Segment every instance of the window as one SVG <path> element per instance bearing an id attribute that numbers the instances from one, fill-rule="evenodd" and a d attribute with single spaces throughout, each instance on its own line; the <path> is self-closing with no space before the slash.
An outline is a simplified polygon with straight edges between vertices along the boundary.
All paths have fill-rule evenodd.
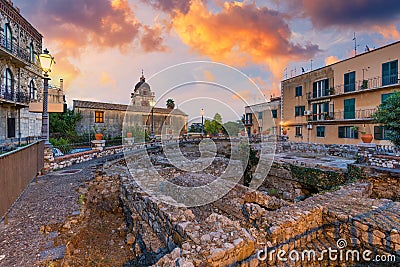
<path id="1" fill-rule="evenodd" d="M 15 130 L 15 118 L 7 118 L 7 138 L 15 138 L 16 135 Z"/>
<path id="2" fill-rule="evenodd" d="M 5 34 L 4 43 L 4 47 L 9 50 L 12 50 L 12 33 L 10 25 L 7 23 L 6 25 L 5 23 L 5 28 L 4 30 Z"/>
<path id="3" fill-rule="evenodd" d="M 394 84 L 397 84 L 398 82 L 398 60 L 394 60 L 396 61 L 393 61 L 382 64 L 382 86 Z"/>
<path id="4" fill-rule="evenodd" d="M 385 126 L 374 126 L 374 139 L 377 140 L 386 140 L 390 139 L 388 137 L 388 132 L 390 131 L 388 131 L 383 127 Z"/>
<path id="5" fill-rule="evenodd" d="M 330 95 L 329 94 L 329 79 L 325 79 L 313 83 L 313 98 L 321 97 Z"/>
<path id="6" fill-rule="evenodd" d="M 355 91 L 355 71 L 344 74 L 344 92 L 350 92 Z"/>
<path id="7" fill-rule="evenodd" d="M 104 112 L 102 111 L 95 111 L 95 123 L 104 123 Z"/>
<path id="8" fill-rule="evenodd" d="M 345 99 L 344 102 L 344 119 L 355 119 L 355 98 L 351 98 L 353 99 Z"/>
<path id="9" fill-rule="evenodd" d="M 7 96 L 12 96 L 13 92 L 13 80 L 11 70 L 8 68 L 4 70 L 3 77 L 3 86 L 5 90 Z"/>
<path id="10" fill-rule="evenodd" d="M 304 116 L 305 106 L 296 106 L 295 109 L 295 114 L 296 118 L 298 116 Z"/>
<path id="11" fill-rule="evenodd" d="M 345 138 L 358 139 L 358 131 L 356 130 L 351 126 L 339 126 L 338 129 L 338 137 L 341 138 Z"/>
<path id="12" fill-rule="evenodd" d="M 253 123 L 252 120 L 252 113 L 246 113 L 245 124 L 247 124 L 248 125 Z"/>
<path id="13" fill-rule="evenodd" d="M 295 96 L 297 97 L 302 96 L 302 86 L 297 86 L 295 89 Z"/>
<path id="14" fill-rule="evenodd" d="M 382 94 L 381 97 L 381 103 L 383 103 L 394 93 L 390 93 L 386 94 Z"/>
<path id="15" fill-rule="evenodd" d="M 30 99 L 33 100 L 37 99 L 37 88 L 36 90 L 35 85 L 33 79 L 29 84 Z"/>
<path id="16" fill-rule="evenodd" d="M 325 137 L 325 126 L 318 126 L 317 125 L 316 130 L 317 137 Z"/>
<path id="17" fill-rule="evenodd" d="M 258 119 L 262 119 L 263 117 L 262 112 L 258 112 Z"/>
<path id="18" fill-rule="evenodd" d="M 302 126 L 296 126 L 295 129 L 295 136 L 299 137 L 302 136 Z"/>
<path id="19" fill-rule="evenodd" d="M 312 113 L 313 111 L 313 120 L 323 120 L 328 119 L 327 115 L 333 115 L 329 113 L 333 113 L 333 103 L 331 106 L 332 111 L 329 110 L 330 108 L 329 102 L 325 102 L 323 103 L 313 104 L 312 109 L 313 107 Z"/>
<path id="20" fill-rule="evenodd" d="M 33 43 L 30 43 L 30 49 L 29 47 L 30 57 L 30 62 L 34 62 L 35 57 L 34 56 L 34 48 Z"/>
<path id="21" fill-rule="evenodd" d="M 272 118 L 277 118 L 278 117 L 277 114 L 277 110 L 271 110 L 272 114 Z"/>

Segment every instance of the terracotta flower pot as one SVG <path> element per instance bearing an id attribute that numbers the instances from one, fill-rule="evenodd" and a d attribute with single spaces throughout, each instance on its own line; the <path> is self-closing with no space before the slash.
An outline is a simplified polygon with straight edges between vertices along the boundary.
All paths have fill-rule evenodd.
<path id="1" fill-rule="evenodd" d="M 132 138 L 133 134 L 132 136 L 132 132 L 127 132 L 126 137 L 128 138 Z"/>
<path id="2" fill-rule="evenodd" d="M 372 134 L 363 134 L 362 133 L 361 138 L 364 144 L 365 143 L 371 143 L 373 139 L 373 138 Z"/>
<path id="3" fill-rule="evenodd" d="M 96 133 L 95 135 L 95 139 L 98 140 L 102 140 L 103 138 L 103 134 L 99 133 Z"/>

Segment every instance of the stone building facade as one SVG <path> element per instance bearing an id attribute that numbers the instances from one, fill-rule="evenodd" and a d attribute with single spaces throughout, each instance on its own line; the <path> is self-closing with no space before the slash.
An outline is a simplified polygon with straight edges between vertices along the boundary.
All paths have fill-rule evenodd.
<path id="1" fill-rule="evenodd" d="M 131 105 L 117 104 L 77 100 L 73 100 L 73 108 L 75 112 L 80 112 L 82 116 L 82 120 L 77 125 L 76 130 L 79 135 L 83 135 L 92 132 L 95 127 L 101 131 L 109 138 L 122 137 L 126 137 L 129 127 L 140 127 L 149 135 L 151 134 L 152 110 L 153 112 L 153 129 L 156 136 L 163 138 L 179 137 L 182 133 L 187 131 L 187 114 L 178 109 L 170 109 L 166 108 L 152 107 L 155 96 L 154 92 L 152 92 L 149 84 L 145 82 L 145 78 L 143 74 L 138 83 L 137 83 L 131 96 Z"/>
<path id="2" fill-rule="evenodd" d="M 19 9 L 9 0 L 0 0 L 0 109 L 0 147 L 4 147 L 24 142 L 28 139 L 39 138 L 41 131 L 41 114 L 29 112 L 29 103 L 34 100 L 39 101 L 42 94 L 43 82 L 37 56 L 42 50 L 42 36 L 20 13 Z"/>

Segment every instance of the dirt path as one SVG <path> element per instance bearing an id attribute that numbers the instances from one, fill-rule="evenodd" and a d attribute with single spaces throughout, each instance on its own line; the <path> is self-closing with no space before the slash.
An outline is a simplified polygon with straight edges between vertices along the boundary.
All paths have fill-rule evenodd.
<path id="1" fill-rule="evenodd" d="M 54 230 L 61 224 L 65 222 L 66 218 L 81 208 L 78 202 L 79 193 L 78 188 L 85 185 L 85 183 L 93 178 L 94 167 L 98 164 L 108 159 L 104 158 L 75 165 L 62 171 L 77 169 L 81 171 L 74 173 L 66 173 L 59 176 L 60 172 L 56 172 L 40 177 L 38 183 L 31 183 L 21 197 L 15 204 L 9 214 L 8 224 L 0 223 L 0 267 L 31 267 L 36 265 L 43 255 L 43 252 L 55 246 L 52 241 L 57 234 Z M 48 225 L 47 230 L 44 226 Z"/>

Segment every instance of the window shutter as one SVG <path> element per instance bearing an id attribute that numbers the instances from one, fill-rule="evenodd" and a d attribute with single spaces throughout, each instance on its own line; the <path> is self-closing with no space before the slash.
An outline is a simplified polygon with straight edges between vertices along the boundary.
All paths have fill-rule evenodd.
<path id="1" fill-rule="evenodd" d="M 313 85 L 313 98 L 316 98 L 317 96 L 317 82 L 314 82 Z"/>
<path id="2" fill-rule="evenodd" d="M 344 138 L 345 136 L 345 127 L 341 126 L 339 127 L 338 128 L 338 138 Z"/>

